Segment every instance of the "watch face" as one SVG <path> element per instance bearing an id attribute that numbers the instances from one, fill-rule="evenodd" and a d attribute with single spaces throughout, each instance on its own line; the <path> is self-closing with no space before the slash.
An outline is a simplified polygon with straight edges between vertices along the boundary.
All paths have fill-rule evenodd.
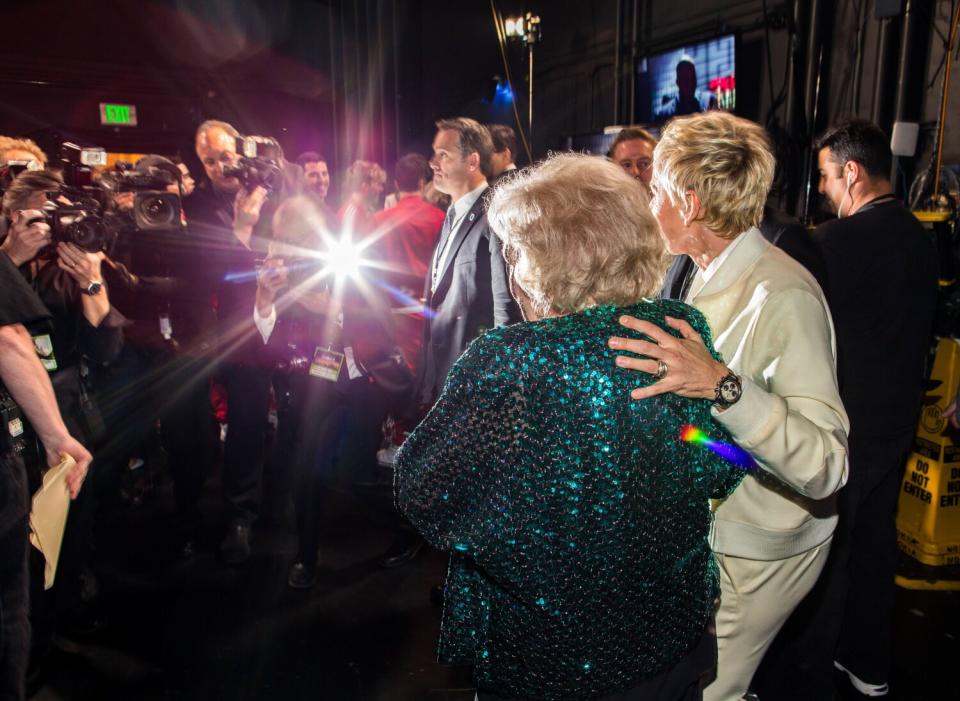
<path id="1" fill-rule="evenodd" d="M 102 284 L 98 282 L 91 282 L 86 289 L 86 293 L 89 295 L 95 295 L 99 293 L 102 287 Z"/>
<path id="2" fill-rule="evenodd" d="M 737 401 L 741 394 L 741 388 L 738 382 L 734 379 L 726 379 L 721 383 L 719 392 L 722 400 L 726 403 L 733 403 Z"/>

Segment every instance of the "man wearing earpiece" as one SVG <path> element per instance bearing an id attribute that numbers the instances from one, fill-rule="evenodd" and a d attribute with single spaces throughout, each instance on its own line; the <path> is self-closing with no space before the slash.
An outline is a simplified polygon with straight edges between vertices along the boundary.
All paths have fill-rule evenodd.
<path id="1" fill-rule="evenodd" d="M 799 671 L 803 662 L 819 656 L 803 674 L 805 684 L 819 676 L 829 682 L 834 668 L 845 685 L 849 684 L 862 696 L 886 696 L 891 652 L 891 620 L 897 552 L 895 518 L 901 472 L 914 437 L 921 400 L 937 292 L 937 256 L 931 237 L 894 194 L 889 178 L 892 156 L 888 138 L 878 126 L 866 120 L 851 120 L 830 128 L 818 141 L 819 190 L 838 217 L 818 226 L 812 235 L 822 249 L 830 283 L 830 305 L 837 336 L 840 395 L 850 420 L 848 485 L 840 492 L 839 518 L 829 562 L 816 588 L 794 616 L 807 627 L 798 648 L 783 656 L 786 668 Z M 830 698 L 813 689 L 795 698 Z M 759 685 L 760 698 L 779 696 Z M 776 675 L 784 684 L 793 683 L 785 675 Z"/>

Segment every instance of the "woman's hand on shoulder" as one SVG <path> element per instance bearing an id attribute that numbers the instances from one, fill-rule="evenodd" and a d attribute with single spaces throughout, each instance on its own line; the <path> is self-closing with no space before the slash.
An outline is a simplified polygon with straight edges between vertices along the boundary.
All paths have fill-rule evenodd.
<path id="1" fill-rule="evenodd" d="M 627 328 L 645 335 L 649 340 L 620 337 L 611 337 L 608 342 L 610 348 L 644 357 L 618 355 L 615 360 L 617 366 L 653 375 L 658 380 L 647 386 L 632 390 L 631 397 L 639 400 L 667 393 L 672 393 L 688 398 L 715 399 L 718 382 L 730 372 L 724 364 L 715 360 L 706 346 L 702 338 L 686 320 L 665 316 L 666 324 L 680 333 L 679 338 L 653 323 L 630 316 L 624 316 L 619 319 L 620 324 Z"/>

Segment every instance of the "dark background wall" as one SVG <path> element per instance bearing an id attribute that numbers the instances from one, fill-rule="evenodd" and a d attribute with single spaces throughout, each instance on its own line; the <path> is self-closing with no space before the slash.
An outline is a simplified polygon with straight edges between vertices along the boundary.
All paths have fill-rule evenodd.
<path id="1" fill-rule="evenodd" d="M 276 135 L 291 158 L 307 148 L 323 151 L 339 173 L 356 157 L 374 158 L 388 166 L 408 149 L 428 153 L 435 119 L 460 113 L 489 122 L 513 123 L 512 105 L 494 92 L 495 77 L 506 77 L 488 0 L 362 0 L 355 2 L 300 0 L 253 1 L 101 0 L 97 4 L 18 0 L 4 4 L 4 25 L 24 30 L 7 32 L 0 53 L 0 133 L 36 136 L 49 151 L 59 138 L 70 138 L 124 152 L 158 151 L 192 156 L 192 132 L 203 118 L 220 118 L 233 122 L 242 132 Z M 543 41 L 535 47 L 533 157 L 562 147 L 566 135 L 596 132 L 632 120 L 632 66 L 642 55 L 734 30 L 742 39 L 737 79 L 739 111 L 767 125 L 776 139 L 783 168 L 779 191 L 788 210 L 803 206 L 804 157 L 813 134 L 834 119 L 849 115 L 876 116 L 888 129 L 897 113 L 896 56 L 905 19 L 877 19 L 877 11 L 890 6 L 909 7 L 914 17 L 910 56 L 916 67 L 900 93 L 901 117 L 922 122 L 921 149 L 930 152 L 944 51 L 940 35 L 948 33 L 950 0 L 890 3 L 877 0 L 790 0 L 702 0 L 693 4 L 669 0 L 497 0 L 496 7 L 504 16 L 530 10 L 542 17 Z M 100 127 L 98 102 L 135 103 L 141 125 L 132 129 Z M 526 121 L 526 56 L 520 44 L 506 46 L 518 113 Z M 948 121 L 945 142 L 946 162 L 960 161 L 960 131 Z M 896 177 L 903 182 L 911 177 L 916 162 L 904 162 Z M 810 48 L 810 26 L 814 14 L 821 42 Z M 954 80 L 951 115 L 957 112 L 960 88 Z M 884 31 L 898 45 L 884 51 Z"/>

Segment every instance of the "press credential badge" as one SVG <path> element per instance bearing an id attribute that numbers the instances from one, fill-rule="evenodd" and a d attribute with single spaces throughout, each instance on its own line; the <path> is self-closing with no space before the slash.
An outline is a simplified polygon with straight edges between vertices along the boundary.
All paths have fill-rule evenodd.
<path id="1" fill-rule="evenodd" d="M 32 337 L 36 351 L 44 367 L 49 373 L 58 370 L 58 364 L 54 352 L 52 341 L 50 334 L 44 334 Z"/>

